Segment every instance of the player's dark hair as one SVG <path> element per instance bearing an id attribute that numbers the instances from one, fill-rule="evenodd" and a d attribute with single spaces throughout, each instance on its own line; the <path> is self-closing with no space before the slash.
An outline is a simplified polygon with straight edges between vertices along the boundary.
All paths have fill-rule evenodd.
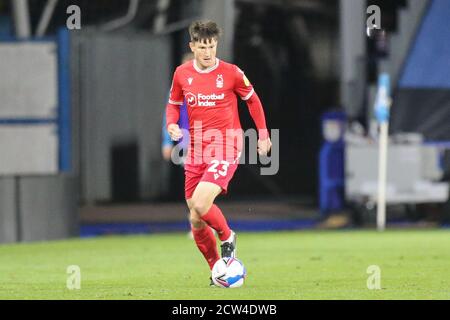
<path id="1" fill-rule="evenodd" d="M 190 25 L 189 30 L 190 37 L 192 42 L 208 42 L 212 39 L 217 40 L 221 35 L 221 30 L 214 21 L 207 20 L 200 21 L 195 21 Z"/>

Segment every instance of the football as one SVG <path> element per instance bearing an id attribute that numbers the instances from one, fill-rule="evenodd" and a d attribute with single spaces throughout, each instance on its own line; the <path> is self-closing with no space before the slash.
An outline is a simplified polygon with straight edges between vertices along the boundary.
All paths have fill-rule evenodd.
<path id="1" fill-rule="evenodd" d="M 217 287 L 226 288 L 237 288 L 243 286 L 246 275 L 246 270 L 242 262 L 235 258 L 222 258 L 217 261 L 213 267 L 212 272 L 212 279 L 214 283 Z"/>

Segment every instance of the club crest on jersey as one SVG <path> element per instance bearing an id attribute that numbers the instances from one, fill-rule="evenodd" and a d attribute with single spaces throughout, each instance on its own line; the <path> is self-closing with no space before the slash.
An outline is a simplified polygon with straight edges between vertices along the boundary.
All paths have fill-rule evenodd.
<path id="1" fill-rule="evenodd" d="M 193 78 L 188 78 L 188 82 L 190 86 L 191 85 L 193 81 Z"/>
<path id="2" fill-rule="evenodd" d="M 216 83 L 216 87 L 219 88 L 223 88 L 224 82 L 222 74 L 218 74 L 220 75 L 217 75 Z"/>

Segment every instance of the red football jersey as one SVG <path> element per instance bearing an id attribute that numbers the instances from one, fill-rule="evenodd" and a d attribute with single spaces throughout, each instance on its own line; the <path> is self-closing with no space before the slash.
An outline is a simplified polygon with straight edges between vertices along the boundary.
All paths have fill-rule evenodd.
<path id="1" fill-rule="evenodd" d="M 236 157 L 242 147 L 242 133 L 238 138 L 230 133 L 230 129 L 235 129 L 234 134 L 242 132 L 238 112 L 237 95 L 243 100 L 249 100 L 254 93 L 253 87 L 243 72 L 236 65 L 224 62 L 216 58 L 216 64 L 208 69 L 202 70 L 197 66 L 195 60 L 189 61 L 178 67 L 175 72 L 170 93 L 169 104 L 174 105 L 182 105 L 186 100 L 190 127 L 190 154 L 194 150 L 195 157 L 201 156 L 200 151 L 204 157 L 205 149 L 209 147 L 212 151 L 219 146 L 223 147 L 223 154 L 229 160 Z M 201 149 L 197 142 L 201 140 Z"/>

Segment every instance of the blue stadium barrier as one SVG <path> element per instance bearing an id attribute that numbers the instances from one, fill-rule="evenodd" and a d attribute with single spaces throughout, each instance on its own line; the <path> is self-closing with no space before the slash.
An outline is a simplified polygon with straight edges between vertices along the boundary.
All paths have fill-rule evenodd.
<path id="1" fill-rule="evenodd" d="M 450 28 L 448 27 L 450 14 L 450 1 L 446 0 L 432 0 L 429 8 L 424 18 L 404 67 L 403 73 L 400 80 L 399 88 L 450 88 L 450 78 L 448 75 L 450 67 Z"/>
<path id="2" fill-rule="evenodd" d="M 71 126 L 70 69 L 70 35 L 68 29 L 63 27 L 58 32 L 57 37 L 45 37 L 25 39 L 18 39 L 10 34 L 4 33 L 0 34 L 0 43 L 43 42 L 56 42 L 58 53 L 57 61 L 58 65 L 58 113 L 56 118 L 0 118 L 0 125 L 38 125 L 56 123 L 58 124 L 58 135 L 59 141 L 58 160 L 59 172 L 67 172 L 71 170 Z"/>
<path id="3" fill-rule="evenodd" d="M 341 129 L 340 136 L 333 141 L 327 141 L 325 138 L 319 155 L 319 204 L 321 214 L 324 215 L 343 209 L 344 205 L 344 151 L 343 130 L 346 117 L 344 113 L 340 112 L 327 112 L 322 117 L 322 126 L 324 127 L 328 121 L 333 121 L 341 124 Z"/>
<path id="4" fill-rule="evenodd" d="M 186 232 L 190 231 L 190 226 L 188 221 L 183 222 L 163 222 L 141 223 L 110 223 L 88 224 L 82 224 L 80 227 L 80 237 L 90 237 L 106 235 L 142 234 L 148 234 L 168 232 Z M 318 221 L 313 219 L 294 219 L 290 220 L 254 220 L 249 221 L 245 220 L 228 220 L 229 224 L 232 229 L 244 232 L 284 231 L 293 230 L 311 229 L 317 225 Z"/>
<path id="5" fill-rule="evenodd" d="M 57 38 L 58 48 L 58 116 L 59 152 L 59 168 L 60 172 L 69 172 L 71 168 L 71 111 L 70 66 L 70 39 L 69 30 L 66 28 L 61 28 L 58 32 Z"/>

